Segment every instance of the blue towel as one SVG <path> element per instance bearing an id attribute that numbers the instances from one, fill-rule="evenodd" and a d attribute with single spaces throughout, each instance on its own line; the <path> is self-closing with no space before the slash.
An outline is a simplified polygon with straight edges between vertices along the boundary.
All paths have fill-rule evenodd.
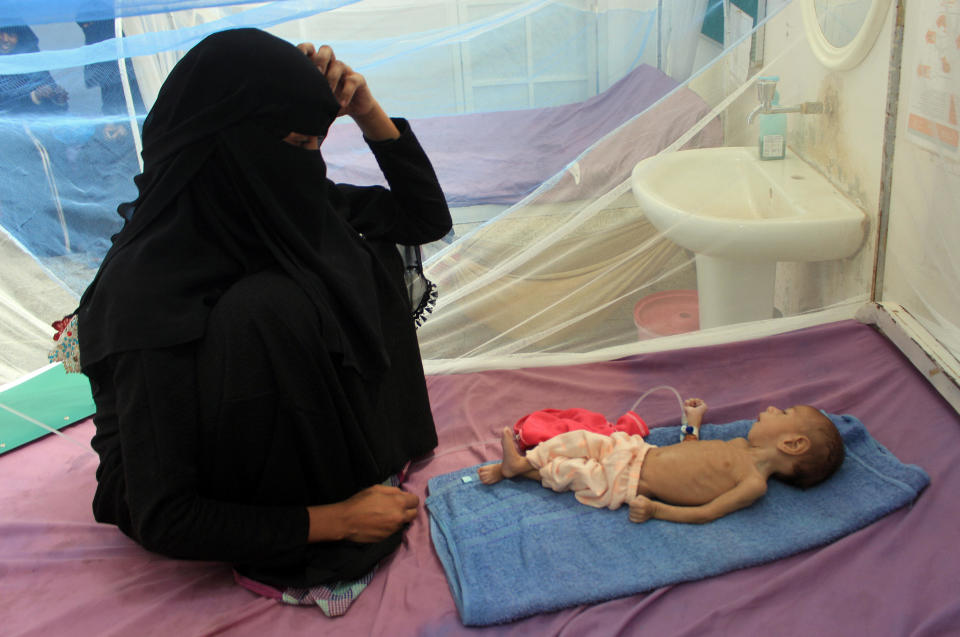
<path id="1" fill-rule="evenodd" d="M 832 542 L 913 501 L 929 481 L 929 476 L 918 466 L 904 464 L 872 438 L 859 420 L 851 416 L 831 416 L 844 439 L 848 456 L 834 477 L 812 489 L 800 490 L 771 479 L 767 494 L 749 507 L 705 525 L 691 525 L 652 520 L 642 524 L 630 523 L 626 505 L 615 511 L 591 508 L 578 503 L 571 493 L 555 493 L 528 479 L 505 480 L 490 487 L 478 482 L 475 466 L 435 477 L 429 481 L 428 507 L 432 539 L 464 625 L 489 625 L 557 609 L 616 598 L 765 563 Z M 745 437 L 753 421 L 744 420 L 724 425 L 707 425 L 700 429 L 702 440 Z M 655 428 L 646 440 L 660 446 L 676 443 L 677 428 Z"/>

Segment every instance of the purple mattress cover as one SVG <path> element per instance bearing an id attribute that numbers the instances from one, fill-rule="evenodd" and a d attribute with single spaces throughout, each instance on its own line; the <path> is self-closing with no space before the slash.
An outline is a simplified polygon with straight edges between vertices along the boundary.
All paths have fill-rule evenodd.
<path id="1" fill-rule="evenodd" d="M 604 188 L 624 181 L 637 162 L 664 149 L 710 111 L 709 105 L 688 88 L 679 89 L 649 111 L 643 112 L 679 86 L 672 78 L 647 65 L 640 65 L 604 92 L 584 101 L 563 106 L 410 119 L 411 126 L 432 162 L 448 202 L 453 206 L 514 203 L 561 171 L 598 140 L 629 121 L 624 133 L 599 145 L 580 169 L 591 187 Z M 328 176 L 336 182 L 358 184 L 385 184 L 382 174 L 356 126 L 339 122 L 332 127 L 321 148 L 328 167 Z M 693 145 L 718 146 L 722 138 L 719 121 L 714 121 L 695 140 Z"/>
<path id="2" fill-rule="evenodd" d="M 861 419 L 875 438 L 905 462 L 921 465 L 931 476 L 931 483 L 914 504 L 830 545 L 769 564 L 610 601 L 537 616 L 511 624 L 468 630 L 460 624 L 442 569 L 431 545 L 425 511 L 410 525 L 401 548 L 383 563 L 370 585 L 344 617 L 329 619 L 313 608 L 287 606 L 237 586 L 227 564 L 177 561 L 148 553 L 111 527 L 94 523 L 90 508 L 96 459 L 53 435 L 0 457 L 0 599 L 4 601 L 3 635 L 387 635 L 636 635 L 771 634 L 784 635 L 945 635 L 960 627 L 960 557 L 955 495 L 960 491 L 960 417 L 885 338 L 868 325 L 845 321 L 751 341 L 636 356 L 613 362 L 432 377 L 427 380 L 441 442 L 432 457 L 416 462 L 405 488 L 423 497 L 429 477 L 498 457 L 498 431 L 530 411 L 546 407 L 583 407 L 615 417 L 627 410 L 644 390 L 663 383 L 674 386 L 685 396 L 702 396 L 710 405 L 707 422 L 727 422 L 754 415 L 768 405 L 814 404 L 832 413 L 850 413 Z M 657 391 L 637 408 L 650 426 L 675 426 L 678 408 L 673 395 Z M 94 428 L 89 419 L 64 431 L 75 438 L 89 440 Z"/>

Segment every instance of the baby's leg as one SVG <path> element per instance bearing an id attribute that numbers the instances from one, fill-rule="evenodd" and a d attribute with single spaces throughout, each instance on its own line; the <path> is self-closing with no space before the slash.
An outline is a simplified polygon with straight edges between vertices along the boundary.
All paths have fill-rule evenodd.
<path id="1" fill-rule="evenodd" d="M 501 463 L 485 465 L 478 468 L 478 474 L 483 484 L 494 484 L 504 478 L 510 478 L 520 475 L 534 479 L 539 479 L 539 475 L 532 466 L 516 447 L 513 437 L 513 431 L 509 428 L 503 428 L 501 442 L 503 455 L 503 459 Z"/>

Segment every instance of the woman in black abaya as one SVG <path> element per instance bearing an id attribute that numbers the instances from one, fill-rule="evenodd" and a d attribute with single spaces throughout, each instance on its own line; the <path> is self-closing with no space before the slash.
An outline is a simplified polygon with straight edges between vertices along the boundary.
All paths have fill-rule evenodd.
<path id="1" fill-rule="evenodd" d="M 98 521 L 114 524 L 146 548 L 174 557 L 231 562 L 242 575 L 278 587 L 305 587 L 359 578 L 398 546 L 403 526 L 417 514 L 418 497 L 382 483 L 437 445 L 397 244 L 415 245 L 442 238 L 450 228 L 450 215 L 432 169 L 405 120 L 387 118 L 361 77 L 333 56 L 328 47 L 294 46 L 258 30 L 240 29 L 211 35 L 188 52 L 171 72 L 143 126 L 144 173 L 137 178 L 138 199 L 119 208 L 126 222 L 78 307 L 80 364 L 91 382 L 96 406 L 94 447 L 100 457 L 93 511 Z M 335 185 L 327 179 L 318 145 L 335 116 L 349 114 L 364 133 L 390 188 Z"/>

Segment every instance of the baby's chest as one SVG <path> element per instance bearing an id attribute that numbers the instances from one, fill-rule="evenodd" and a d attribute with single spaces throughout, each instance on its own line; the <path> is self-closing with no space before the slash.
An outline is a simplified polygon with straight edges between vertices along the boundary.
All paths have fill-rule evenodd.
<path id="1" fill-rule="evenodd" d="M 728 453 L 722 449 L 706 450 L 694 449 L 692 444 L 689 453 L 665 454 L 658 461 L 643 472 L 644 485 L 651 496 L 676 504 L 691 505 L 703 504 L 712 500 L 721 494 L 735 487 L 749 468 L 744 462 L 741 453 Z M 713 451 L 705 454 L 701 451 Z"/>

